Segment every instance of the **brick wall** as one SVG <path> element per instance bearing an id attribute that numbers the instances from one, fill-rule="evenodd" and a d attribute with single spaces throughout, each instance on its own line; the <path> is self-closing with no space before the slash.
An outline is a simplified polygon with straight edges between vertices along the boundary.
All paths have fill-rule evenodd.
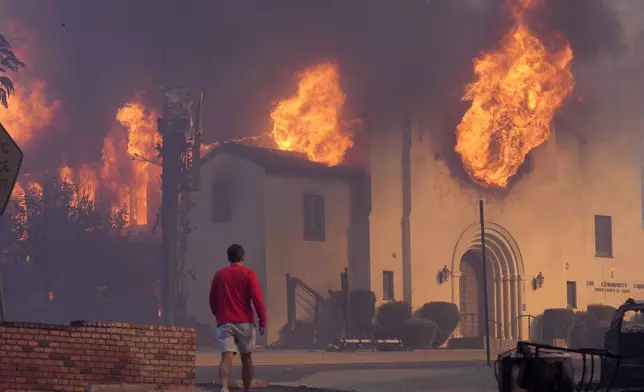
<path id="1" fill-rule="evenodd" d="M 82 391 L 88 384 L 139 383 L 165 385 L 175 388 L 181 386 L 191 387 L 195 382 L 196 335 L 194 329 L 158 326 L 149 326 L 120 323 L 74 322 L 69 326 L 8 322 L 0 325 L 0 391 L 48 390 L 53 391 Z"/>

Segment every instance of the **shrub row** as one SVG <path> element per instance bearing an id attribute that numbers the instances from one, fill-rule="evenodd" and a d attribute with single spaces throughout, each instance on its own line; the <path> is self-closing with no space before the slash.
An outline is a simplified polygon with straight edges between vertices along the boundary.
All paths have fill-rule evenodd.
<path id="1" fill-rule="evenodd" d="M 385 303 L 378 308 L 377 313 L 375 308 L 376 298 L 372 291 L 356 291 L 351 293 L 350 300 L 351 311 L 350 320 L 350 336 L 385 338 L 400 338 L 407 347 L 440 347 L 447 341 L 457 326 L 460 318 L 458 310 L 455 304 L 444 302 L 429 302 L 413 313 L 410 305 L 402 301 Z M 342 324 L 338 321 L 342 319 L 342 292 L 330 292 L 323 305 L 318 317 L 317 324 L 314 328 L 311 322 L 297 321 L 292 332 L 285 325 L 280 333 L 280 340 L 282 344 L 292 347 L 303 347 L 312 346 L 314 342 L 319 346 L 325 346 L 333 342 L 341 333 Z"/>
<path id="2" fill-rule="evenodd" d="M 351 294 L 351 307 L 350 336 L 386 338 L 400 338 L 407 347 L 440 347 L 446 343 L 460 322 L 460 315 L 456 304 L 445 302 L 429 302 L 413 313 L 409 304 L 401 301 L 388 302 L 375 309 L 376 298 L 372 291 L 356 291 Z M 533 321 L 531 339 L 549 344 L 555 339 L 564 339 L 570 348 L 602 348 L 604 336 L 617 308 L 605 305 L 589 305 L 586 311 L 575 312 L 570 309 L 546 309 L 543 314 Z M 287 331 L 284 327 L 281 333 L 281 341 L 289 346 L 310 347 L 315 340 L 318 345 L 325 346 L 333 342 L 342 332 L 342 297 L 340 292 L 331 292 L 325 302 L 315 329 L 310 322 L 298 321 L 293 331 Z"/>
<path id="3" fill-rule="evenodd" d="M 400 338 L 406 346 L 415 347 L 440 347 L 448 340 L 460 321 L 460 315 L 456 304 L 445 302 L 431 302 L 424 305 L 413 314 L 410 305 L 404 302 L 392 302 L 381 305 L 377 313 L 377 323 L 382 329 L 383 336 Z"/>
<path id="4" fill-rule="evenodd" d="M 575 312 L 570 309 L 547 309 L 538 319 L 533 322 L 533 330 L 540 328 L 541 333 L 530 337 L 535 340 L 542 340 L 544 343 L 551 344 L 554 339 L 564 339 L 570 348 L 601 348 L 603 344 L 604 335 L 608 329 L 616 311 L 616 308 L 606 305 L 589 305 L 586 311 L 579 311 Z"/>

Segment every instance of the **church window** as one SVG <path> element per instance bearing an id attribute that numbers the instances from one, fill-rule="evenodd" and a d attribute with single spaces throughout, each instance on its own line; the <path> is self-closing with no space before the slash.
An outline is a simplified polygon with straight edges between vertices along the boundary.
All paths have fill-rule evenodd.
<path id="1" fill-rule="evenodd" d="M 394 289 L 394 275 L 393 271 L 383 271 L 383 300 L 394 300 L 395 296 Z"/>
<path id="2" fill-rule="evenodd" d="M 566 282 L 567 290 L 567 307 L 570 309 L 577 309 L 577 291 L 576 282 L 574 281 L 568 281 Z"/>
<path id="3" fill-rule="evenodd" d="M 604 257 L 608 258 L 613 257 L 613 248 L 612 225 L 612 216 L 595 215 L 595 249 L 596 257 Z"/>
<path id="4" fill-rule="evenodd" d="M 219 223 L 230 221 L 232 218 L 233 203 L 232 186 L 231 181 L 219 180 L 213 184 L 212 191 L 212 222 Z"/>
<path id="5" fill-rule="evenodd" d="M 325 241 L 325 209 L 324 196 L 320 195 L 313 195 L 307 194 L 303 196 L 304 228 L 304 241 Z"/>

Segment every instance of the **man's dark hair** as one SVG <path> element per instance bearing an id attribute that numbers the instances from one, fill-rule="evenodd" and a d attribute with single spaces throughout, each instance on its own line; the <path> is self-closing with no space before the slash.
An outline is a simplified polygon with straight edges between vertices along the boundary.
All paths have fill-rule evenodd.
<path id="1" fill-rule="evenodd" d="M 244 250 L 242 246 L 238 244 L 233 244 L 228 247 L 227 252 L 227 258 L 229 262 L 234 263 L 240 262 L 244 256 Z"/>

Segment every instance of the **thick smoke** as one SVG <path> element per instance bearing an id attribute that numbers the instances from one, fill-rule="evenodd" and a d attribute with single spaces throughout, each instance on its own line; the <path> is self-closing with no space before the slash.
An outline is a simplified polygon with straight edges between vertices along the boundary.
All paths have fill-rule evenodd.
<path id="1" fill-rule="evenodd" d="M 63 114 L 53 135 L 67 134 L 64 139 L 52 136 L 40 143 L 43 165 L 56 165 L 56 155 L 48 150 L 66 151 L 80 161 L 99 160 L 103 136 L 112 127 L 115 111 L 137 91 L 146 91 L 151 104 L 157 105 L 161 87 L 191 85 L 202 89 L 205 95 L 204 133 L 207 141 L 262 133 L 270 129 L 268 116 L 276 100 L 294 92 L 296 71 L 323 60 L 334 59 L 340 64 L 351 117 L 368 117 L 382 109 L 433 112 L 444 120 L 445 155 L 452 155 L 454 128 L 465 108 L 458 100 L 471 75 L 472 59 L 477 53 L 493 46 L 507 27 L 508 20 L 499 0 L 372 0 L 356 1 L 334 0 L 254 0 L 248 1 L 226 0 L 49 0 L 4 0 L 2 8 L 3 22 L 14 20 L 35 33 L 38 42 L 19 42 L 26 45 L 37 45 L 38 56 L 30 66 L 48 82 L 50 97 L 63 100 Z M 621 49 L 619 24 L 613 13 L 598 0 L 550 0 L 550 12 L 540 27 L 560 30 L 571 43 L 580 60 L 590 60 L 600 51 Z"/>
<path id="2" fill-rule="evenodd" d="M 531 20 L 534 28 L 540 31 L 546 42 L 549 34 L 553 32 L 558 32 L 571 44 L 576 58 L 581 61 L 591 61 L 603 52 L 615 55 L 624 54 L 628 48 L 621 22 L 613 9 L 609 8 L 607 2 L 603 0 L 546 0 L 543 7 L 538 7 L 532 15 Z"/>

